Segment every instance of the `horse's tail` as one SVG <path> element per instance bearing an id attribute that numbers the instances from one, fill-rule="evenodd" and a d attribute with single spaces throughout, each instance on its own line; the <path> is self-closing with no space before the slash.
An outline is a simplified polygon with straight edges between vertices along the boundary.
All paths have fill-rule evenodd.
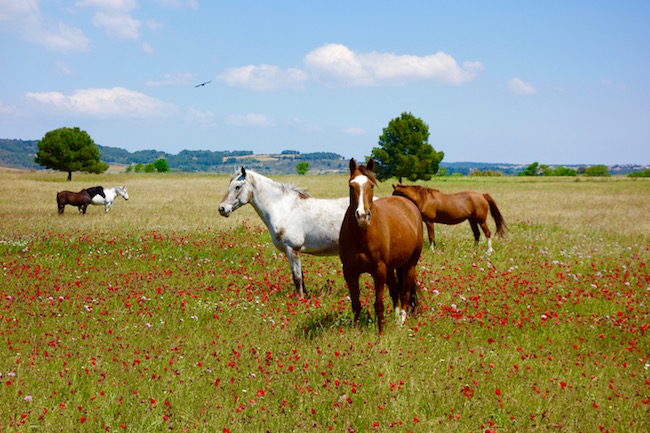
<path id="1" fill-rule="evenodd" d="M 410 299 L 409 306 L 412 314 L 416 314 L 417 312 L 417 308 L 419 304 L 417 294 L 417 284 L 418 283 L 414 282 L 411 289 Z"/>
<path id="2" fill-rule="evenodd" d="M 417 308 L 419 304 L 417 294 L 417 284 L 415 281 L 410 289 L 410 295 L 409 306 L 411 314 L 417 314 Z M 397 277 L 398 288 L 402 288 L 403 276 L 403 269 L 398 267 L 396 271 Z"/>
<path id="3" fill-rule="evenodd" d="M 490 212 L 494 219 L 497 227 L 496 235 L 500 237 L 505 236 L 505 231 L 507 227 L 506 223 L 497 206 L 493 198 L 488 194 L 482 194 L 489 204 Z"/>

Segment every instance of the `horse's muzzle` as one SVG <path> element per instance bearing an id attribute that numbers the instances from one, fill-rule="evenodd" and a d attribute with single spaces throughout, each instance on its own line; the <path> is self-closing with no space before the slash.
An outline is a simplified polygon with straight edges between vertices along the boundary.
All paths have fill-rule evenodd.
<path id="1" fill-rule="evenodd" d="M 230 214 L 232 210 L 231 208 L 227 209 L 226 208 L 225 206 L 221 205 L 218 209 L 220 214 L 225 217 L 229 217 Z"/>
<path id="2" fill-rule="evenodd" d="M 371 214 L 370 211 L 363 212 L 361 213 L 357 211 L 355 213 L 355 217 L 357 221 L 358 226 L 364 228 L 369 226 L 371 218 Z"/>

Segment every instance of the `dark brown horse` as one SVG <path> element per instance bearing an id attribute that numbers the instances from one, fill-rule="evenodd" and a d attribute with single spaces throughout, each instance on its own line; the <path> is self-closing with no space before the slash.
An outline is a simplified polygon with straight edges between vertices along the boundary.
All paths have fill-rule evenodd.
<path id="1" fill-rule="evenodd" d="M 423 220 L 427 226 L 431 249 L 435 246 L 434 229 L 434 223 L 439 223 L 451 225 L 460 223 L 468 219 L 474 235 L 475 242 L 478 246 L 480 234 L 478 226 L 482 229 L 488 241 L 488 253 L 493 251 L 491 243 L 491 234 L 486 221 L 489 208 L 497 226 L 496 235 L 501 236 L 505 235 L 506 224 L 493 198 L 488 194 L 481 194 L 476 192 L 468 191 L 451 194 L 445 194 L 436 189 L 415 185 L 404 185 L 400 183 L 394 187 L 393 195 L 406 197 L 415 203 L 420 210 Z"/>
<path id="2" fill-rule="evenodd" d="M 384 286 L 388 285 L 397 319 L 404 323 L 408 306 L 414 307 L 416 302 L 416 266 L 420 256 L 423 244 L 422 218 L 418 209 L 411 201 L 401 197 L 391 196 L 373 200 L 373 189 L 377 182 L 373 172 L 374 160 L 370 159 L 366 165 L 358 165 L 351 158 L 349 187 L 350 195 L 350 203 L 343 220 L 339 240 L 339 254 L 342 262 L 344 275 L 350 294 L 355 321 L 359 318 L 361 307 L 359 299 L 359 278 L 362 273 L 372 274 L 375 286 L 375 309 L 380 335 L 383 328 L 384 305 L 383 300 Z"/>
<path id="3" fill-rule="evenodd" d="M 87 189 L 83 189 L 79 192 L 63 191 L 57 193 L 57 202 L 59 215 L 64 212 L 65 205 L 77 206 L 80 213 L 85 214 L 88 205 L 91 203 L 92 199 L 95 195 L 99 195 L 105 198 L 103 187 L 99 186 L 95 186 Z"/>

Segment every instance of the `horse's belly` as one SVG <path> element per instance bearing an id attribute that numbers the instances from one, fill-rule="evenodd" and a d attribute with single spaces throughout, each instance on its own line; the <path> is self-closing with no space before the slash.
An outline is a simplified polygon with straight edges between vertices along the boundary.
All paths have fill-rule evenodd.
<path id="1" fill-rule="evenodd" d="M 449 225 L 458 224 L 464 221 L 468 218 L 467 214 L 462 215 L 453 214 L 442 212 L 438 212 L 435 219 L 436 223 L 448 224 Z"/>
<path id="2" fill-rule="evenodd" d="M 91 200 L 91 204 L 96 205 L 104 205 L 106 200 L 99 195 L 95 195 Z"/>

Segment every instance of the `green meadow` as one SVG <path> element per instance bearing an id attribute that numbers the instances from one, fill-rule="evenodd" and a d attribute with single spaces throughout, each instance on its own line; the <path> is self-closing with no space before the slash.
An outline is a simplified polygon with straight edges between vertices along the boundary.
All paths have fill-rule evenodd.
<path id="1" fill-rule="evenodd" d="M 650 181 L 624 178 L 437 178 L 424 184 L 448 192 L 471 190 L 492 194 L 508 225 L 507 237 L 493 239 L 494 254 L 487 256 L 484 235 L 476 248 L 468 223 L 436 227 L 436 250 L 425 249 L 418 266 L 419 310 L 400 327 L 388 313 L 384 334 L 379 337 L 373 308 L 374 294 L 371 278 L 362 279 L 362 317 L 355 325 L 338 257 L 302 256 L 308 299 L 296 297 L 287 258 L 272 246 L 269 234 L 250 204 L 223 219 L 217 211 L 230 177 L 205 174 L 74 174 L 70 183 L 63 172 L 0 172 L 0 432 L 121 432 L 322 432 L 516 432 L 539 431 L 578 432 L 648 432 L 650 424 Z M 68 205 L 62 215 L 57 214 L 56 191 L 75 191 L 95 185 L 127 185 L 130 199 L 117 198 L 107 215 L 102 206 L 90 206 L 85 217 Z M 316 197 L 348 196 L 347 175 L 303 176 L 269 176 L 305 189 Z M 391 182 L 383 182 L 375 192 L 378 197 L 392 194 Z"/>

